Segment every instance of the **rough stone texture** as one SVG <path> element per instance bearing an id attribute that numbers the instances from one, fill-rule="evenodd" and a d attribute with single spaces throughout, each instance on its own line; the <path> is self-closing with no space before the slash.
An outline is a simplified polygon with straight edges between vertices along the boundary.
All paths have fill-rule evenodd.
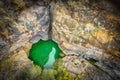
<path id="1" fill-rule="evenodd" d="M 85 79 L 89 80 L 91 79 L 98 80 L 96 79 L 100 80 L 104 79 L 105 80 L 112 80 L 112 79 L 108 74 L 103 71 L 102 71 L 94 66 L 92 65 L 83 58 L 79 56 L 65 56 L 67 57 L 63 58 L 63 66 L 66 67 L 69 72 L 73 74 L 73 76 L 75 76 L 79 74 L 84 74 L 83 79 L 81 77 L 81 80 L 87 80 Z"/>
<path id="2" fill-rule="evenodd" d="M 37 4 L 37 2 L 32 1 L 12 0 L 7 0 L 5 1 L 0 1 L 1 6 L 0 9 L 0 80 L 21 80 L 25 79 L 25 75 L 24 74 L 25 70 L 29 69 L 33 64 L 28 58 L 28 54 L 31 47 L 33 43 L 37 42 L 40 39 L 48 40 L 48 33 L 50 21 L 49 12 L 49 6 L 42 6 L 43 4 L 45 5 L 44 2 L 41 2 Z"/>
<path id="3" fill-rule="evenodd" d="M 75 77 L 80 74 L 85 74 L 79 79 L 82 80 L 119 80 L 120 78 L 120 27 L 119 29 L 120 21 L 120 15 L 118 10 L 115 5 L 114 5 L 106 0 L 91 0 L 69 1 L 56 1 L 52 3 L 48 6 L 45 5 L 49 3 L 49 1 L 38 1 L 38 2 L 31 0 L 1 0 L 0 3 L 0 80 L 21 80 L 25 77 L 23 73 L 30 67 L 32 66 L 32 63 L 27 57 L 28 54 L 32 44 L 36 42 L 40 39 L 48 39 L 49 35 L 51 35 L 53 40 L 55 40 L 59 45 L 61 49 L 66 56 L 62 58 L 63 62 L 62 66 L 66 67 L 69 72 Z M 52 27 L 51 33 L 49 33 L 50 29 L 51 25 Z M 50 5 L 54 11 L 52 12 L 50 8 Z M 53 21 L 52 19 L 53 16 Z M 51 24 L 52 21 L 52 26 Z"/>
<path id="4" fill-rule="evenodd" d="M 28 59 L 27 55 L 23 49 L 20 49 L 16 50 L 17 51 L 10 53 L 6 58 L 5 56 L 3 60 L 2 58 L 2 62 L 1 60 L 0 65 L 1 63 L 0 67 L 0 71 L 1 75 L 0 73 L 0 79 L 3 80 L 15 80 L 18 76 L 18 78 L 22 78 L 23 74 L 22 74 L 25 70 L 25 69 L 29 68 L 32 64 L 32 62 Z"/>
<path id="5" fill-rule="evenodd" d="M 86 77 L 83 78 L 83 80 L 91 80 L 91 78 L 94 80 L 103 80 L 101 79 L 109 80 L 111 79 L 116 80 L 120 79 L 120 69 L 119 65 L 120 59 L 119 60 L 120 50 L 120 42 L 119 44 L 120 39 L 118 38 L 119 36 L 119 31 L 115 30 L 118 29 L 117 25 L 120 24 L 120 18 L 118 14 L 115 15 L 112 11 L 116 10 L 114 6 L 110 3 L 107 3 L 107 1 L 100 1 L 93 5 L 89 3 L 89 0 L 83 1 L 81 0 L 81 2 L 69 1 L 68 4 L 64 3 L 56 3 L 54 7 L 54 11 L 53 16 L 54 14 L 53 21 L 52 36 L 53 40 L 54 40 L 59 43 L 60 46 L 63 51 L 67 55 L 64 59 L 63 57 L 63 66 L 64 66 L 73 74 L 78 74 L 85 71 L 86 72 Z M 92 66 L 93 71 L 87 72 L 87 71 L 92 64 L 93 68 Z M 106 3 L 107 7 L 103 7 L 99 5 L 103 5 Z M 81 62 L 81 58 L 84 58 L 82 59 L 86 61 L 83 63 Z M 79 57 L 74 58 L 75 54 L 77 56 L 81 56 L 79 60 Z M 102 8 L 106 9 L 103 12 L 102 10 L 101 12 Z M 111 11 L 107 12 L 111 7 Z M 84 67 L 84 63 L 87 65 L 85 66 Z M 103 79 L 103 74 L 105 75 Z M 95 77 L 91 77 L 94 75 L 95 75 Z M 110 76 L 110 78 L 106 77 L 109 76 Z M 78 63 L 75 62 L 77 61 Z M 93 70 L 95 69 L 96 71 Z"/>

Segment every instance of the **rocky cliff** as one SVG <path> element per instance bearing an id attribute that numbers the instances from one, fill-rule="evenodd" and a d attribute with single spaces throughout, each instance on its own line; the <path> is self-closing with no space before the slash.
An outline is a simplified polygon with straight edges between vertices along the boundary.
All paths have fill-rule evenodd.
<path id="1" fill-rule="evenodd" d="M 1 0 L 0 3 L 0 80 L 29 80 L 28 77 L 32 77 L 31 79 L 33 80 L 37 78 L 39 80 L 41 76 L 45 76 L 41 73 L 41 69 L 35 66 L 28 58 L 29 51 L 33 43 L 37 42 L 40 39 L 46 40 L 51 39 L 57 42 L 62 51 L 66 55 L 62 58 L 62 62 L 61 66 L 65 68 L 73 77 L 71 80 L 75 79 L 80 80 L 119 80 L 120 78 L 120 22 L 120 16 L 118 6 L 117 6 L 108 0 L 70 0 L 66 1 L 62 0 L 55 1 L 47 0 L 49 1 L 33 0 Z M 32 69 L 33 73 L 26 73 L 30 75 L 25 76 L 25 73 L 29 70 L 27 69 Z M 58 80 L 55 77 L 50 80 Z M 38 69 L 34 70 L 33 66 L 34 66 Z M 55 73 L 57 72 L 52 72 Z"/>

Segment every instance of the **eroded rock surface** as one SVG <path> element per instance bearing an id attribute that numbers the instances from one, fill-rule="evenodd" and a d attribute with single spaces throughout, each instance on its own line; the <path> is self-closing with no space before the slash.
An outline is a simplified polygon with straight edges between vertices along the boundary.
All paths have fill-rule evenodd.
<path id="1" fill-rule="evenodd" d="M 67 2 L 63 1 L 54 1 L 50 3 L 49 1 L 40 1 L 38 0 L 38 2 L 30 0 L 26 1 L 27 0 L 7 0 L 5 1 L 1 0 L 0 3 L 0 80 L 18 80 L 25 79 L 25 75 L 21 74 L 23 73 L 33 65 L 32 61 L 30 61 L 27 57 L 30 47 L 31 49 L 32 44 L 36 42 L 40 39 L 44 39 L 45 40 L 49 39 L 49 37 L 58 43 L 61 49 L 66 56 L 62 58 L 63 63 L 62 64 L 74 77 L 78 77 L 78 80 L 119 80 L 120 78 L 120 27 L 119 29 L 120 21 L 120 17 L 119 12 L 116 7 L 115 5 L 114 5 L 110 2 L 106 0 L 100 0 L 96 1 L 92 0 L 68 1 Z M 79 74 L 83 74 L 80 77 Z"/>
<path id="2" fill-rule="evenodd" d="M 64 66 L 73 74 L 78 74 L 84 72 L 84 71 L 87 72 L 87 77 L 88 77 L 89 74 L 89 78 L 88 78 L 84 77 L 83 80 L 85 79 L 90 80 L 90 77 L 95 80 L 102 80 L 103 78 L 102 74 L 106 75 L 104 77 L 105 80 L 116 80 L 120 78 L 120 72 L 119 61 L 120 61 L 119 57 L 120 53 L 119 48 L 120 50 L 119 42 L 119 38 L 118 40 L 119 35 L 119 31 L 116 31 L 117 27 L 118 28 L 117 24 L 120 24 L 119 18 L 120 19 L 119 15 L 115 14 L 113 14 L 113 11 L 116 10 L 114 6 L 110 3 L 106 3 L 108 1 L 101 1 L 96 3 L 96 5 L 90 5 L 89 1 L 80 1 L 82 2 L 69 1 L 68 4 L 64 3 L 56 3 L 54 9 L 54 11 L 53 16 L 54 14 L 53 22 L 53 26 L 52 30 L 53 34 L 52 36 L 55 41 L 59 43 L 60 46 L 63 51 L 67 56 L 64 58 L 63 59 L 63 66 Z M 88 68 L 91 66 L 92 66 L 93 71 L 88 72 L 86 71 L 92 70 Z M 100 6 L 100 5 L 104 5 L 105 3 L 108 5 L 105 7 Z M 111 11 L 107 12 L 108 8 L 110 9 L 111 7 Z M 100 11 L 103 10 L 100 8 L 105 8 L 105 10 L 104 11 Z M 92 77 L 92 75 L 94 75 L 97 77 Z M 83 62 L 81 60 L 86 61 L 82 63 Z M 76 54 L 76 59 L 75 57 Z M 83 65 L 86 64 L 85 66 Z M 95 69 L 96 71 L 93 70 Z M 116 44 L 117 42 L 117 46 Z"/>
<path id="3" fill-rule="evenodd" d="M 33 65 L 33 62 L 28 59 L 28 57 L 29 51 L 33 43 L 34 43 L 41 39 L 47 40 L 48 38 L 48 33 L 50 21 L 49 12 L 49 6 L 45 6 L 45 4 L 43 2 L 41 2 L 37 4 L 36 1 L 32 1 L 12 0 L 9 0 L 5 1 L 0 1 L 2 5 L 1 6 L 3 7 L 0 7 L 0 45 L 0 80 L 18 80 L 25 79 L 24 75 L 23 73 Z M 42 6 L 43 4 L 44 4 L 44 6 Z M 33 4 L 35 3 L 36 5 Z"/>

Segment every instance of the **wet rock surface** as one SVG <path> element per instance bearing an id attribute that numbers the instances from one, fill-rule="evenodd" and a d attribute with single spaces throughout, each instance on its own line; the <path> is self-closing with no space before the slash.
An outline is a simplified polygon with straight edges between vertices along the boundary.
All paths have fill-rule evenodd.
<path id="1" fill-rule="evenodd" d="M 0 3 L 0 80 L 18 80 L 25 79 L 25 75 L 23 73 L 33 65 L 32 61 L 31 61 L 27 58 L 29 53 L 29 51 L 33 43 L 37 42 L 40 39 L 46 40 L 48 39 L 52 39 L 58 43 L 61 49 L 65 55 L 66 56 L 62 58 L 62 66 L 66 68 L 74 77 L 78 77 L 78 80 L 119 80 L 120 78 L 120 27 L 119 29 L 120 21 L 120 17 L 118 8 L 113 4 L 107 0 L 96 0 L 98 1 L 93 0 L 67 1 L 68 2 L 62 1 L 56 1 L 50 2 L 52 3 L 46 1 L 16 0 L 10 1 L 12 0 L 7 0 L 5 1 L 1 0 Z M 80 77 L 79 74 L 83 74 Z"/>

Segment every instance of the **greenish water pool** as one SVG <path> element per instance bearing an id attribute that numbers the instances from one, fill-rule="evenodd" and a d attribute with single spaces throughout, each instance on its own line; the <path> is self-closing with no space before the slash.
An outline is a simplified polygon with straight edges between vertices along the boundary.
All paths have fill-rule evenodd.
<path id="1" fill-rule="evenodd" d="M 52 66 L 56 59 L 60 58 L 60 54 L 61 52 L 60 48 L 59 48 L 57 43 L 52 40 L 41 40 L 41 38 L 38 42 L 33 44 L 30 50 L 29 55 L 29 59 L 31 60 L 36 64 L 44 68 L 50 68 Z"/>

